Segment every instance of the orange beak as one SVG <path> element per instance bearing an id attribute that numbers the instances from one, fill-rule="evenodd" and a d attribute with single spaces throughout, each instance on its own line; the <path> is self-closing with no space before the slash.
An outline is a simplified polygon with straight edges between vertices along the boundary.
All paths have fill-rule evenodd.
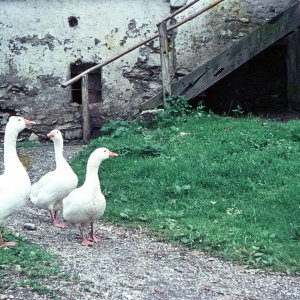
<path id="1" fill-rule="evenodd" d="M 36 124 L 36 122 L 26 119 L 24 119 L 25 123 L 26 126 L 30 126 Z"/>
<path id="2" fill-rule="evenodd" d="M 109 151 L 109 157 L 114 157 L 118 156 L 116 153 Z"/>
<path id="3" fill-rule="evenodd" d="M 52 131 L 48 133 L 47 136 L 47 137 L 51 139 L 52 138 L 55 136 L 54 131 L 53 133 Z"/>

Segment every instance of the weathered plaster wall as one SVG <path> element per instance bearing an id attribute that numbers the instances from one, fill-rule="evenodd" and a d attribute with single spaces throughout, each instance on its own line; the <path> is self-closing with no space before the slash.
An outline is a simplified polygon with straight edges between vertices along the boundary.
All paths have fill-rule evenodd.
<path id="1" fill-rule="evenodd" d="M 33 129 L 37 135 L 43 136 L 54 127 L 62 128 L 67 139 L 81 138 L 81 106 L 71 101 L 70 87 L 65 89 L 60 87 L 60 83 L 70 79 L 70 64 L 78 61 L 85 62 L 101 63 L 155 33 L 157 22 L 167 16 L 170 11 L 170 2 L 163 0 L 120 0 L 116 1 L 44 0 L 2 0 L 0 12 L 0 107 L 1 124 L 5 125 L 8 115 L 17 113 L 36 120 L 41 123 Z M 220 47 L 228 46 L 245 35 L 265 20 L 272 17 L 290 4 L 293 0 L 267 0 L 263 1 L 251 0 L 239 1 L 225 0 L 222 4 L 178 29 L 175 34 L 175 64 L 177 69 L 190 70 L 216 53 Z M 103 101 L 95 105 L 92 114 L 96 126 L 114 117 L 129 117 L 138 113 L 140 103 L 148 99 L 160 90 L 160 70 L 159 45 L 157 40 L 102 68 L 102 81 Z M 71 27 L 68 20 L 72 16 L 78 20 L 77 26 Z M 180 15 L 178 20 L 195 11 L 195 7 Z M 202 7 L 213 1 L 203 0 L 196 7 Z"/>
<path id="2" fill-rule="evenodd" d="M 81 107 L 75 103 L 71 103 L 70 88 L 62 89 L 60 83 L 70 78 L 70 64 L 78 61 L 100 63 L 110 58 L 136 43 L 153 34 L 156 29 L 156 21 L 168 15 L 170 7 L 169 3 L 161 0 L 151 1 L 143 0 L 95 1 L 82 1 L 78 0 L 54 1 L 39 0 L 23 1 L 1 1 L 0 20 L 1 35 L 0 40 L 0 101 L 3 126 L 9 114 L 15 112 L 40 121 L 41 125 L 35 127 L 36 134 L 44 135 L 50 127 L 58 126 L 65 129 L 66 138 L 81 138 Z M 145 94 L 150 93 L 146 91 L 159 85 L 145 87 L 133 77 L 137 71 L 132 69 L 135 65 L 139 66 L 144 64 L 147 57 L 149 66 L 144 77 L 158 76 L 158 67 L 159 55 L 155 54 L 158 44 L 152 43 L 152 47 L 144 47 L 111 64 L 103 69 L 103 102 L 99 104 L 100 120 L 110 119 L 113 115 L 124 116 L 137 112 L 138 101 L 142 101 L 142 95 L 134 88 L 142 86 Z M 69 26 L 68 19 L 71 15 L 78 19 L 78 25 L 74 27 Z M 143 71 L 140 66 L 139 73 Z"/>

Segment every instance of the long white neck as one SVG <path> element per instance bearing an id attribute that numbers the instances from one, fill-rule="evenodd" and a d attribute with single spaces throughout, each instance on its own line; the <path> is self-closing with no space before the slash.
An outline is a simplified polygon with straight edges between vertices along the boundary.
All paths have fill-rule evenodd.
<path id="1" fill-rule="evenodd" d="M 65 159 L 63 155 L 63 140 L 54 140 L 54 149 L 55 153 L 56 169 L 64 168 L 68 164 Z"/>
<path id="2" fill-rule="evenodd" d="M 100 183 L 98 175 L 98 172 L 101 161 L 94 161 L 96 160 L 92 157 L 90 157 L 88 161 L 87 166 L 86 176 L 85 183 L 88 184 L 91 182 L 92 182 L 95 184 L 99 185 L 99 189 L 100 187 Z"/>
<path id="3" fill-rule="evenodd" d="M 18 133 L 17 131 L 10 128 L 7 128 L 5 132 L 4 143 L 4 161 L 5 171 L 9 171 L 7 170 L 10 169 L 17 167 L 23 166 L 18 157 L 16 147 Z"/>

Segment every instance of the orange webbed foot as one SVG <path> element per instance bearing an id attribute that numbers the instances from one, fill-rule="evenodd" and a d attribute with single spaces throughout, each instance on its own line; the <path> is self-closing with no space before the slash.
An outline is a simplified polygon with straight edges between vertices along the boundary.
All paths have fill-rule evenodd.
<path id="1" fill-rule="evenodd" d="M 89 239 L 83 239 L 81 243 L 82 246 L 92 246 L 94 243 L 93 242 L 88 240 Z"/>

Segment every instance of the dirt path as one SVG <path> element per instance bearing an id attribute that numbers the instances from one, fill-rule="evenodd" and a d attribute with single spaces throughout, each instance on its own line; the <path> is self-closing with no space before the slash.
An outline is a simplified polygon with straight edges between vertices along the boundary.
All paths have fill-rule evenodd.
<path id="1" fill-rule="evenodd" d="M 46 284 L 48 288 L 57 291 L 57 299 L 152 299 L 254 299 L 300 299 L 300 278 L 276 273 L 269 273 L 258 270 L 250 270 L 206 255 L 198 251 L 192 251 L 155 240 L 139 230 L 130 230 L 104 223 L 100 221 L 96 223 L 96 230 L 103 238 L 103 242 L 91 247 L 84 247 L 80 245 L 80 238 L 76 228 L 71 227 L 63 230 L 50 226 L 48 213 L 34 208 L 29 204 L 22 211 L 10 218 L 8 225 L 10 229 L 27 237 L 29 241 L 36 243 L 62 258 L 62 269 L 73 275 L 80 275 L 80 281 L 73 280 L 73 284 L 48 280 Z M 22 155 L 26 155 L 31 160 L 30 175 L 33 183 L 54 166 L 54 155 L 52 147 L 43 147 L 20 151 Z M 19 288 L 15 290 L 8 290 L 0 299 L 48 299 L 33 292 Z M 79 146 L 65 146 L 65 155 L 69 160 L 81 147 Z M 22 225 L 28 222 L 36 224 L 37 229 L 33 231 L 25 230 Z"/>

